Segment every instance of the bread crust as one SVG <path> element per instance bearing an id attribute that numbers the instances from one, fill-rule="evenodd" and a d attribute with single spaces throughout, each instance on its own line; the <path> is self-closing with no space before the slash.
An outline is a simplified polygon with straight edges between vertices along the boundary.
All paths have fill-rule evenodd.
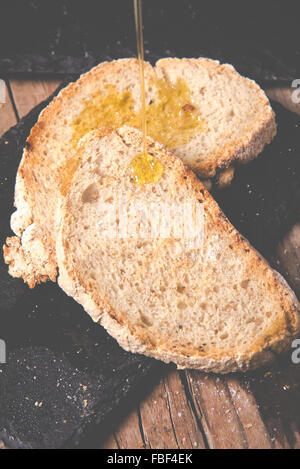
<path id="1" fill-rule="evenodd" d="M 70 232 L 68 231 L 71 214 L 71 194 L 64 199 L 60 208 L 62 221 L 57 242 L 57 253 L 59 265 L 59 274 L 58 283 L 66 293 L 76 299 L 91 316 L 93 320 L 102 324 L 124 349 L 136 353 L 141 353 L 166 362 L 175 362 L 178 368 L 196 368 L 207 372 L 226 373 L 237 371 L 246 371 L 266 364 L 273 360 L 274 356 L 288 349 L 294 337 L 298 334 L 300 327 L 300 305 L 295 295 L 281 275 L 272 269 L 267 262 L 231 224 L 209 193 L 193 172 L 172 155 L 152 140 L 152 144 L 161 150 L 163 163 L 172 166 L 181 185 L 191 183 L 197 198 L 203 201 L 213 217 L 220 233 L 225 231 L 231 239 L 230 244 L 237 252 L 242 251 L 253 273 L 266 276 L 270 290 L 280 293 L 280 306 L 285 318 L 279 320 L 260 338 L 248 348 L 247 353 L 239 351 L 232 343 L 231 355 L 226 355 L 221 351 L 216 350 L 212 353 L 202 353 L 197 349 L 177 348 L 176 352 L 169 348 L 167 343 L 156 343 L 146 334 L 141 334 L 132 328 L 126 319 L 126 314 L 113 309 L 107 300 L 96 291 L 85 289 L 69 249 Z M 103 133 L 95 130 L 83 138 L 79 146 L 83 149 L 88 139 L 102 138 Z M 134 130 L 124 127 L 117 132 L 121 136 Z"/>
<path id="2" fill-rule="evenodd" d="M 57 273 L 57 262 L 55 248 L 55 244 L 57 233 L 57 200 L 65 194 L 59 194 L 59 175 L 61 168 L 57 167 L 54 160 L 47 161 L 48 144 L 44 137 L 51 131 L 51 138 L 55 139 L 55 133 L 51 127 L 54 121 L 61 125 L 65 104 L 72 100 L 74 96 L 82 94 L 83 90 L 89 90 L 92 85 L 110 75 L 121 76 L 124 71 L 124 67 L 131 69 L 138 69 L 138 63 L 136 59 L 122 59 L 110 62 L 104 62 L 80 77 L 80 79 L 64 88 L 41 113 L 27 140 L 17 175 L 15 194 L 15 206 L 17 210 L 11 217 L 11 226 L 17 237 L 8 239 L 4 249 L 4 260 L 9 266 L 9 273 L 14 277 L 21 277 L 32 289 L 36 284 L 49 280 L 55 280 Z M 206 179 L 206 187 L 210 186 L 212 181 L 221 187 L 228 185 L 232 178 L 229 174 L 233 175 L 233 166 L 238 163 L 246 163 L 255 157 L 272 138 L 276 131 L 274 114 L 264 93 L 254 81 L 239 77 L 248 83 L 249 87 L 253 88 L 260 97 L 262 104 L 262 111 L 257 118 L 255 125 L 235 143 L 227 146 L 221 153 L 215 156 L 214 161 L 207 165 L 204 171 L 195 164 L 192 168 L 200 178 Z M 191 64 L 196 68 L 201 62 L 212 73 L 223 73 L 229 76 L 239 76 L 231 65 L 222 65 L 217 61 L 201 58 L 199 59 L 163 59 L 158 61 L 154 70 L 149 63 L 145 63 L 146 73 L 150 74 L 157 70 L 161 70 L 163 66 L 172 67 L 177 63 L 184 64 Z M 38 212 L 38 207 L 48 199 L 49 205 L 45 214 Z M 46 175 L 47 171 L 51 173 L 49 183 Z M 46 182 L 39 177 L 41 173 Z"/>

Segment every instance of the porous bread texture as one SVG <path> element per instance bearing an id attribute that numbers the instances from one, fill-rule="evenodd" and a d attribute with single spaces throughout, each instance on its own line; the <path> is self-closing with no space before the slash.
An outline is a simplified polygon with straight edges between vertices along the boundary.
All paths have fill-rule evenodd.
<path id="1" fill-rule="evenodd" d="M 77 164 L 76 156 L 73 151 L 74 144 L 72 123 L 80 114 L 87 100 L 97 92 L 105 89 L 106 85 L 113 84 L 121 93 L 130 90 L 134 99 L 136 112 L 140 107 L 140 89 L 138 60 L 134 59 L 121 59 L 116 61 L 102 63 L 62 90 L 59 94 L 40 115 L 37 123 L 33 128 L 27 141 L 17 175 L 15 193 L 15 205 L 17 210 L 11 217 L 11 228 L 18 237 L 8 238 L 4 251 L 4 257 L 9 266 L 9 273 L 15 277 L 22 277 L 32 289 L 36 284 L 48 279 L 55 280 L 57 272 L 55 245 L 57 234 L 57 209 L 60 198 L 64 197 Z M 215 178 L 220 187 L 229 184 L 233 176 L 233 162 L 247 162 L 256 156 L 275 134 L 276 130 L 274 114 L 264 93 L 255 82 L 240 76 L 231 65 L 221 65 L 217 60 L 201 59 L 163 59 L 158 61 L 155 67 L 146 62 L 145 67 L 146 99 L 148 103 L 157 97 L 153 81 L 156 77 L 165 79 L 173 83 L 179 78 L 186 80 L 201 115 L 205 120 L 205 130 L 195 137 L 187 144 L 175 149 L 174 153 L 178 156 L 204 179 L 207 189 L 211 186 L 211 178 Z"/>
<path id="2" fill-rule="evenodd" d="M 285 282 L 232 226 L 213 199 L 195 175 L 161 145 L 148 138 L 148 151 L 164 165 L 164 173 L 159 182 L 140 186 L 130 180 L 130 161 L 141 149 L 141 132 L 128 127 L 124 127 L 115 132 L 108 129 L 94 131 L 83 137 L 78 146 L 80 162 L 68 192 L 60 208 L 61 224 L 57 241 L 57 253 L 59 269 L 58 283 L 66 293 L 76 299 L 96 322 L 100 322 L 124 349 L 154 357 L 166 362 L 175 362 L 179 368 L 193 368 L 222 373 L 253 368 L 268 362 L 278 353 L 287 348 L 299 330 L 299 304 L 294 294 Z M 187 245 L 184 237 L 157 238 L 145 237 L 106 238 L 104 228 L 105 210 L 99 211 L 99 203 L 118 204 L 121 193 L 121 199 L 138 207 L 139 203 L 153 207 L 162 202 L 169 204 L 189 203 L 203 206 L 203 236 L 201 245 L 195 247 Z M 130 216 L 138 230 L 144 219 L 129 209 Z"/>

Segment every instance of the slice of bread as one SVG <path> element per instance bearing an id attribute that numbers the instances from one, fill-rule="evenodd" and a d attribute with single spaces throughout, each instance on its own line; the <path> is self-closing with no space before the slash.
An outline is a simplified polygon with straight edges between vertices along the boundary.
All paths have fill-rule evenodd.
<path id="1" fill-rule="evenodd" d="M 57 233 L 57 221 L 56 214 L 58 201 L 65 193 L 77 164 L 73 151 L 79 136 L 95 128 L 106 126 L 119 127 L 131 119 L 119 115 L 118 103 L 124 107 L 124 103 L 136 113 L 140 113 L 140 88 L 138 63 L 136 59 L 124 59 L 102 63 L 62 90 L 59 94 L 41 114 L 28 139 L 17 175 L 15 198 L 16 212 L 12 215 L 11 226 L 17 237 L 8 238 L 4 251 L 5 260 L 9 265 L 9 271 L 12 276 L 21 277 L 32 287 L 37 283 L 48 279 L 55 280 L 57 271 L 55 244 Z M 174 136 L 177 146 L 172 145 L 172 151 L 194 170 L 209 185 L 212 178 L 221 186 L 229 184 L 233 176 L 233 164 L 250 160 L 259 154 L 266 143 L 270 142 L 276 131 L 274 114 L 264 93 L 253 81 L 242 77 L 229 65 L 221 65 L 217 60 L 201 59 L 161 59 L 154 67 L 145 62 L 146 98 L 150 109 L 158 103 L 165 90 L 173 89 L 179 79 L 189 87 L 188 93 L 182 93 L 180 88 L 176 96 L 171 93 L 171 103 L 176 104 L 187 94 L 192 102 L 183 103 L 184 113 L 193 109 L 202 121 L 198 132 L 184 145 L 181 138 L 182 127 L 173 120 L 172 106 L 166 110 L 159 105 L 152 116 L 154 123 L 157 118 L 166 135 L 170 132 Z M 120 93 L 121 99 L 110 102 L 111 85 Z M 99 111 L 105 114 L 105 123 L 99 118 Z M 167 83 L 166 87 L 158 88 L 159 83 Z M 98 101 L 99 97 L 104 96 L 104 102 Z M 89 113 L 81 114 L 87 108 Z"/>
<path id="2" fill-rule="evenodd" d="M 287 348 L 298 331 L 300 306 L 294 294 L 286 283 L 232 226 L 203 185 L 181 161 L 152 139 L 148 139 L 148 152 L 164 166 L 164 174 L 158 182 L 144 185 L 137 184 L 131 180 L 131 160 L 141 151 L 142 137 L 140 131 L 126 126 L 118 130 L 99 129 L 88 134 L 80 141 L 77 151 L 79 165 L 60 209 L 61 224 L 57 241 L 57 253 L 59 269 L 58 282 L 65 292 L 76 299 L 96 322 L 100 322 L 125 350 L 146 354 L 167 362 L 175 362 L 178 367 L 187 367 L 223 373 L 257 367 L 269 361 L 278 353 Z M 192 207 L 190 219 L 181 207 Z M 187 230 L 195 222 L 193 229 Z"/>

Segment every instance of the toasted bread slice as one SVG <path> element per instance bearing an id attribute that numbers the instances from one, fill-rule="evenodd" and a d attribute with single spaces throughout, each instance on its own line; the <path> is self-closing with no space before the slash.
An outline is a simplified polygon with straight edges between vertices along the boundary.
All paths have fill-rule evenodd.
<path id="1" fill-rule="evenodd" d="M 59 198 L 65 194 L 77 164 L 76 156 L 69 160 L 79 138 L 91 129 L 109 125 L 115 128 L 127 123 L 137 124 L 140 107 L 139 67 L 136 59 L 123 59 L 117 61 L 102 63 L 65 88 L 41 114 L 28 139 L 17 175 L 15 198 L 16 212 L 12 215 L 11 226 L 17 237 L 8 238 L 4 251 L 5 261 L 10 265 L 9 271 L 12 276 L 21 277 L 32 287 L 37 283 L 48 279 L 55 280 L 57 271 L 55 244 L 57 233 L 56 209 Z M 152 113 L 152 123 L 157 124 L 155 134 L 159 136 L 161 126 L 164 140 L 172 146 L 172 151 L 194 170 L 208 185 L 213 177 L 220 186 L 229 184 L 233 175 L 233 163 L 248 161 L 256 156 L 273 137 L 276 130 L 274 114 L 264 93 L 253 81 L 242 77 L 229 65 L 222 65 L 217 61 L 206 59 L 161 59 L 154 68 L 149 63 L 145 63 L 146 96 L 148 107 Z M 192 116 L 186 131 L 183 114 Z M 197 130 L 189 135 L 189 125 Z M 112 92 L 112 87 L 120 94 L 116 97 Z M 174 107 L 179 118 L 174 120 Z M 196 123 L 198 114 L 201 124 Z M 165 98 L 164 91 L 171 96 Z M 119 113 L 119 106 L 124 112 Z M 135 113 L 133 120 L 131 111 Z M 169 132 L 173 138 L 169 139 Z"/>
<path id="2" fill-rule="evenodd" d="M 223 373 L 252 368 L 270 361 L 274 355 L 286 349 L 299 330 L 299 303 L 287 284 L 232 226 L 208 192 L 194 174 L 162 146 L 148 138 L 148 152 L 165 167 L 162 177 L 156 182 L 143 185 L 136 184 L 131 177 L 132 160 L 141 149 L 141 132 L 126 126 L 116 131 L 106 129 L 93 131 L 81 139 L 78 148 L 79 165 L 60 210 L 61 225 L 57 242 L 59 273 L 58 281 L 63 290 L 78 301 L 96 322 L 100 322 L 124 349 L 148 355 L 166 362 L 175 362 L 178 367 L 187 367 Z M 181 207 L 192 207 L 189 219 Z M 181 230 L 182 224 L 187 228 L 196 221 L 194 228 L 189 231 Z"/>

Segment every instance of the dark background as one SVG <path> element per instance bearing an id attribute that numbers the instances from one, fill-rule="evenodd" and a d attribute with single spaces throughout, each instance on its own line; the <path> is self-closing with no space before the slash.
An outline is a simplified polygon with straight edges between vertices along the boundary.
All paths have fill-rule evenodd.
<path id="1" fill-rule="evenodd" d="M 263 0 L 259 1 L 231 0 L 143 0 L 144 18 L 144 33 L 146 58 L 152 61 L 165 56 L 194 57 L 202 55 L 227 61 L 235 65 L 240 72 L 259 81 L 288 80 L 298 75 L 300 39 L 299 28 L 298 1 Z M 59 74 L 70 73 L 75 74 L 84 72 L 100 61 L 135 55 L 136 49 L 132 0 L 31 0 L 1 0 L 0 5 L 1 10 L 0 47 L 0 74 L 9 73 L 52 73 Z"/>

